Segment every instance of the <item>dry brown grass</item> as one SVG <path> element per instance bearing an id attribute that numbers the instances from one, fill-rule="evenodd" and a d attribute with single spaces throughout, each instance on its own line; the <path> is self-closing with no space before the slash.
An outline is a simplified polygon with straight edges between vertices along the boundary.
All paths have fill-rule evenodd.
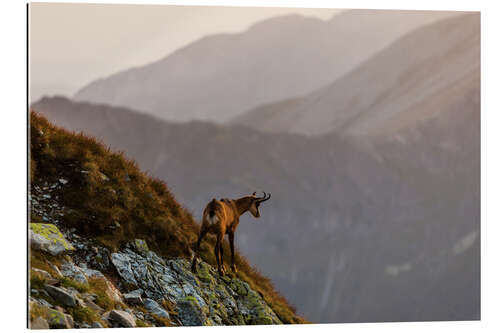
<path id="1" fill-rule="evenodd" d="M 127 242 L 136 238 L 146 239 L 151 249 L 166 257 L 190 257 L 192 245 L 197 237 L 199 227 L 189 212 L 177 202 L 165 183 L 141 172 L 135 161 L 126 158 L 123 153 L 112 151 L 96 139 L 80 133 L 70 132 L 52 125 L 41 115 L 31 111 L 30 116 L 31 134 L 31 182 L 37 184 L 47 180 L 55 182 L 60 178 L 70 180 L 60 194 L 61 202 L 68 210 L 63 220 L 64 225 L 76 228 L 81 234 L 94 237 L 104 245 L 115 251 Z M 243 256 L 236 254 L 238 277 L 248 282 L 255 290 L 259 291 L 284 323 L 304 323 L 303 319 L 296 315 L 295 310 L 275 289 L 271 281 L 263 276 L 247 262 Z M 216 240 L 212 237 L 207 237 L 208 246 L 203 246 L 200 254 L 203 259 L 214 266 L 215 262 L 212 249 Z M 224 242 L 225 250 L 229 253 L 228 243 Z"/>

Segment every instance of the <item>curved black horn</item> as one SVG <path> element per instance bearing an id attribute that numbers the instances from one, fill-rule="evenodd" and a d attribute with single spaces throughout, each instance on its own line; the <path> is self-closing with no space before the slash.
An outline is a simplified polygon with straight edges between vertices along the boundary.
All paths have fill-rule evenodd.
<path id="1" fill-rule="evenodd" d="M 257 200 L 259 203 L 264 202 L 270 199 L 271 198 L 271 194 L 269 193 L 270 194 L 266 194 L 266 192 L 262 192 L 264 193 L 264 197 L 260 198 L 257 199 Z"/>

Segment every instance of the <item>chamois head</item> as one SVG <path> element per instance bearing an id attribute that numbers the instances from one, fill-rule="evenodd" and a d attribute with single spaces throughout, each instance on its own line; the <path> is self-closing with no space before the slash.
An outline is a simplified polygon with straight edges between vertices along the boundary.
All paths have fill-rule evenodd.
<path id="1" fill-rule="evenodd" d="M 256 218 L 260 218 L 260 214 L 259 207 L 261 203 L 270 199 L 271 198 L 271 194 L 266 194 L 264 191 L 264 196 L 260 198 L 256 196 L 256 192 L 254 192 L 251 196 L 251 203 L 249 209 L 250 213 Z"/>

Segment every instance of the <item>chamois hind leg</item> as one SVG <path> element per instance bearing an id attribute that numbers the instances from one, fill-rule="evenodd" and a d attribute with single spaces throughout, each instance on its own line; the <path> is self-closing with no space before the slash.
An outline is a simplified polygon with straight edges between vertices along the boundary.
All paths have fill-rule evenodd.
<path id="1" fill-rule="evenodd" d="M 225 270 L 226 271 L 224 266 L 223 257 L 223 237 L 222 239 L 219 246 L 220 246 L 220 256 L 221 270 L 223 274 L 225 274 Z"/>
<path id="2" fill-rule="evenodd" d="M 197 259 L 200 246 L 201 242 L 203 238 L 207 232 L 207 230 L 202 226 L 201 230 L 200 231 L 198 239 L 195 246 L 195 252 L 193 257 L 191 269 L 193 273 L 196 273 L 197 269 Z"/>
<path id="3" fill-rule="evenodd" d="M 229 232 L 229 238 L 231 254 L 231 268 L 234 273 L 238 272 L 237 271 L 235 264 L 234 253 L 234 232 Z"/>

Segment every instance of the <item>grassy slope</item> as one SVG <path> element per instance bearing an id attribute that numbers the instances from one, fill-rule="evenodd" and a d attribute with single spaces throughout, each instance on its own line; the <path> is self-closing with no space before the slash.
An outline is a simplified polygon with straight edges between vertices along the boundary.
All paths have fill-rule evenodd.
<path id="1" fill-rule="evenodd" d="M 80 234 L 93 237 L 112 250 L 116 250 L 126 242 L 135 238 L 145 239 L 153 250 L 166 257 L 190 257 L 190 249 L 197 237 L 199 228 L 192 216 L 186 209 L 178 204 L 164 182 L 149 176 L 140 171 L 134 161 L 127 159 L 121 152 L 114 152 L 93 138 L 80 133 L 72 133 L 52 125 L 43 117 L 31 111 L 30 116 L 31 181 L 36 184 L 48 180 L 55 180 L 62 177 L 70 181 L 60 196 L 63 205 L 68 209 L 62 221 L 66 226 L 76 228 Z M 241 255 L 237 254 L 236 259 L 238 270 L 237 276 L 249 283 L 251 287 L 262 294 L 266 301 L 284 323 L 305 323 L 304 319 L 296 315 L 295 310 L 274 288 L 271 281 L 258 273 Z M 209 236 L 203 243 L 200 255 L 204 260 L 213 265 L 215 261 L 212 251 L 215 241 L 214 237 Z M 225 252 L 230 254 L 227 242 L 225 242 Z"/>

